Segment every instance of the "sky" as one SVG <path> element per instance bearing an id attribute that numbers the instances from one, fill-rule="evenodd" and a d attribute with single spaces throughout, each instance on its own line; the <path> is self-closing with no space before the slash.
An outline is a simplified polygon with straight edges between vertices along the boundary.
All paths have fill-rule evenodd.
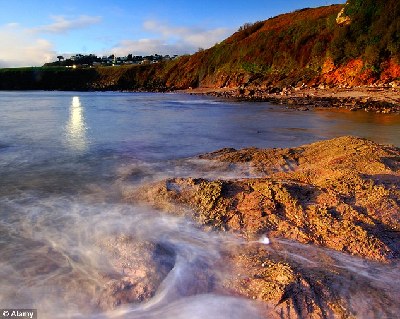
<path id="1" fill-rule="evenodd" d="M 244 23 L 265 20 L 280 14 L 307 7 L 315 7 L 345 2 L 345 0 L 330 1 L 326 0 L 288 0 L 284 1 L 274 0 L 202 0 L 198 1 L 168 0 L 137 1 L 133 0 L 72 0 L 64 1 L 36 0 L 0 0 L 0 67 L 40 66 L 47 62 L 55 61 L 58 55 L 68 57 L 74 54 L 94 54 L 98 56 L 109 55 L 125 56 L 130 53 L 134 55 L 168 54 L 173 55 L 192 54 L 200 48 L 206 49 L 223 40 L 236 31 Z"/>

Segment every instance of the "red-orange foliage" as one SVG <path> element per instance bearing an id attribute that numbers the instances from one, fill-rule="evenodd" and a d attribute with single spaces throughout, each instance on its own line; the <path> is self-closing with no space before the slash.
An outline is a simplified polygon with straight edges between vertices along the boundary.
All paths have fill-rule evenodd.
<path id="1" fill-rule="evenodd" d="M 400 65 L 393 59 L 383 63 L 381 66 L 383 70 L 382 71 L 380 79 L 384 82 L 390 82 L 394 80 L 400 80 Z"/>

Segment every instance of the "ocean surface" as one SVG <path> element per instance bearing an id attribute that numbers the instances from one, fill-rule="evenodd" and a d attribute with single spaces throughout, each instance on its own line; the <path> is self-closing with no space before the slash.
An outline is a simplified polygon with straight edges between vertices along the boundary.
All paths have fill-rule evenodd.
<path id="1" fill-rule="evenodd" d="M 255 302 L 198 289 L 196 293 L 184 293 L 184 288 L 195 286 L 195 264 L 211 264 L 219 258 L 221 242 L 239 246 L 244 244 L 232 236 L 206 234 L 184 219 L 162 215 L 148 208 L 125 202 L 121 194 L 131 187 L 173 176 L 186 176 L 216 178 L 251 176 L 251 171 L 214 171 L 203 162 L 193 159 L 196 155 L 226 147 L 290 147 L 345 135 L 353 135 L 400 146 L 400 116 L 333 110 L 312 110 L 304 112 L 264 103 L 237 102 L 202 96 L 174 94 L 101 92 L 0 92 L 0 308 L 36 308 L 40 318 L 260 318 L 260 310 Z M 120 307 L 118 311 L 107 311 L 102 301 L 108 282 L 124 277 L 123 268 L 117 258 L 129 260 L 128 253 L 122 253 L 121 242 L 115 239 L 125 235 L 138 242 L 161 243 L 173 250 L 175 263 L 148 302 Z M 366 280 L 370 280 L 370 266 L 358 260 L 335 253 L 334 260 L 345 269 L 348 264 L 354 273 L 367 272 Z M 283 242 L 282 246 L 296 251 L 295 256 L 308 251 Z M 382 286 L 393 281 L 393 274 L 386 270 L 389 276 L 380 278 Z M 351 287 L 351 275 L 342 280 Z M 364 301 L 359 301 L 361 309 L 369 308 Z M 359 304 L 355 296 L 353 307 Z"/>

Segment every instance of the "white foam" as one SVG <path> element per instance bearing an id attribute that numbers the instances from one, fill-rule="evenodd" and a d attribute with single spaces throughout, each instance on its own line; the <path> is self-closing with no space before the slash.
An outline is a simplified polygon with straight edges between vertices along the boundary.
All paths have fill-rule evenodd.
<path id="1" fill-rule="evenodd" d="M 265 235 L 263 235 L 258 241 L 259 243 L 267 245 L 270 244 L 270 239 Z"/>

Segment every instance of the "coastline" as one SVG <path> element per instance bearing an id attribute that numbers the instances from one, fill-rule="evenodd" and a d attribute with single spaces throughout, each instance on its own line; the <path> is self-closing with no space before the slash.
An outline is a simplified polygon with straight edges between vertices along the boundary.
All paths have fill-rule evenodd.
<path id="1" fill-rule="evenodd" d="M 327 88 L 323 87 L 311 88 L 305 86 L 296 88 L 290 87 L 281 89 L 272 87 L 263 89 L 259 88 L 196 88 L 177 91 L 189 94 L 204 95 L 250 101 L 262 101 L 280 105 L 284 104 L 288 107 L 304 111 L 314 108 L 340 108 L 352 111 L 363 110 L 367 112 L 373 112 L 387 114 L 400 114 L 400 87 L 392 87 L 388 85 L 386 86 L 375 86 L 345 87 L 331 87 Z"/>
<path id="2" fill-rule="evenodd" d="M 347 85 L 336 83 L 329 86 L 324 83 L 318 82 L 311 85 L 300 82 L 295 86 L 282 86 L 276 83 L 272 85 L 266 83 L 262 84 L 252 84 L 244 79 L 234 82 L 224 82 L 225 84 L 213 81 L 206 85 L 200 83 L 184 81 L 175 83 L 154 75 L 161 71 L 162 65 L 151 65 L 151 68 L 146 66 L 131 67 L 78 69 L 74 70 L 53 68 L 6 69 L 0 72 L 0 91 L 36 90 L 57 91 L 112 91 L 135 92 L 182 92 L 190 94 L 201 94 L 224 98 L 231 98 L 237 100 L 256 101 L 264 101 L 304 111 L 314 108 L 339 108 L 353 111 L 362 110 L 369 112 L 388 114 L 400 114 L 400 81 L 391 79 L 386 81 L 362 86 Z"/>

